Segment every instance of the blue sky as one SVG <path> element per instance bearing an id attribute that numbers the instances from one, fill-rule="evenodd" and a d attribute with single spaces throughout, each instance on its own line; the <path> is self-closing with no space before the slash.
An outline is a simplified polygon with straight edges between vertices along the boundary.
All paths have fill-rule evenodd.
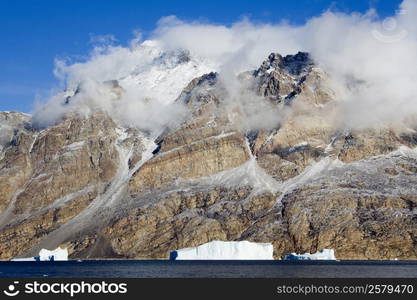
<path id="1" fill-rule="evenodd" d="M 318 15 L 329 8 L 345 12 L 359 11 L 364 12 L 371 7 L 376 8 L 381 17 L 392 15 L 401 0 L 354 0 L 348 1 L 314 0 L 284 1 L 277 0 L 201 1 L 154 1 L 120 0 L 0 0 L 0 110 L 18 110 L 30 113 L 36 94 L 46 95 L 47 91 L 57 85 L 58 81 L 53 77 L 54 59 L 70 56 L 74 57 L 87 55 L 92 46 L 90 37 L 111 34 L 117 38 L 119 43 L 124 44 L 133 37 L 132 32 L 138 29 L 146 37 L 155 27 L 156 22 L 163 16 L 174 15 L 181 19 L 188 20 L 198 19 L 215 23 L 229 25 L 245 16 L 255 21 L 276 23 L 284 18 L 293 24 L 301 24 L 311 17 Z"/>

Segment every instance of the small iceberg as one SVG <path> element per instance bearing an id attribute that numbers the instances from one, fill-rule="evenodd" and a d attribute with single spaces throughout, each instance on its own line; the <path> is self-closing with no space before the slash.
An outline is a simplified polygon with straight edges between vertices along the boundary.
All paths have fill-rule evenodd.
<path id="1" fill-rule="evenodd" d="M 170 256 L 170 260 L 273 260 L 273 247 L 271 243 L 257 243 L 246 241 L 213 241 L 200 245 L 200 246 L 171 251 Z"/>
<path id="2" fill-rule="evenodd" d="M 308 253 L 300 254 L 293 253 L 289 254 L 283 256 L 283 260 L 336 260 L 335 254 L 333 249 L 323 249 L 323 250 L 316 251 L 318 252 L 312 254 Z"/>
<path id="3" fill-rule="evenodd" d="M 44 249 L 40 250 L 39 255 L 34 257 L 28 258 L 17 258 L 10 260 L 13 261 L 67 261 L 68 259 L 68 251 L 66 248 L 62 249 L 59 246 L 58 248 L 54 250 L 50 250 Z"/>

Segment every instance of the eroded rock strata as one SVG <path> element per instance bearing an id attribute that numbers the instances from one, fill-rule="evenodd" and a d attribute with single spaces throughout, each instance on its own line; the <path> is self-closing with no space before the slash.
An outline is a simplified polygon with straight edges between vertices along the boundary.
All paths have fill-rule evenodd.
<path id="1" fill-rule="evenodd" d="M 99 111 L 85 115 L 74 112 L 48 128 L 37 128 L 31 124 L 29 116 L 13 112 L 1 112 L 0 159 L 0 258 L 4 260 L 36 253 L 42 248 L 68 247 L 71 258 L 168 258 L 170 250 L 197 246 L 213 240 L 236 241 L 273 242 L 275 259 L 292 252 L 304 253 L 332 247 L 339 259 L 417 259 L 417 150 L 417 135 L 414 129 L 389 128 L 348 130 L 335 126 L 337 98 L 329 86 L 327 73 L 316 67 L 306 52 L 288 56 L 271 54 L 258 70 L 242 74 L 239 80 L 248 81 L 253 95 L 283 113 L 276 127 L 249 129 L 241 125 L 242 111 L 227 104 L 227 89 L 218 74 L 210 73 L 195 79 L 185 87 L 176 101 L 187 108 L 189 114 L 180 124 L 166 130 L 157 137 L 150 137 L 137 129 L 122 127 L 106 113 Z M 117 84 L 118 94 L 123 92 Z"/>

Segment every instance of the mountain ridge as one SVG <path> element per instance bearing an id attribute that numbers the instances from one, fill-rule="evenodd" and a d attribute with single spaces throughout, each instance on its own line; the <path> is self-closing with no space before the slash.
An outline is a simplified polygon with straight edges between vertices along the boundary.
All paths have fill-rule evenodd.
<path id="1" fill-rule="evenodd" d="M 185 83 L 168 102 L 186 107 L 176 118 L 155 131 L 120 124 L 120 118 L 110 116 L 111 110 L 92 110 L 87 115 L 68 110 L 62 120 L 42 129 L 28 128 L 28 115 L 14 124 L 3 140 L 9 140 L 0 151 L 0 187 L 3 192 L 0 201 L 0 259 L 37 254 L 40 248 L 68 247 L 71 258 L 167 258 L 171 250 L 193 247 L 214 240 L 247 240 L 257 242 L 273 242 L 275 259 L 287 253 L 312 253 L 325 248 L 333 248 L 340 259 L 413 259 L 417 258 L 416 219 L 417 192 L 414 187 L 417 179 L 416 131 L 399 131 L 391 128 L 342 130 L 335 125 L 338 99 L 328 82 L 328 74 L 317 67 L 306 53 L 284 56 L 272 53 L 257 70 L 242 73 L 232 81 L 213 71 L 191 78 Z M 155 55 L 161 61 L 168 57 L 180 65 L 188 65 L 194 59 L 181 51 L 182 59 Z M 105 86 L 105 93 L 125 88 L 119 82 Z M 110 97 L 117 107 L 123 99 L 121 90 Z M 66 94 L 61 101 L 73 102 Z"/>

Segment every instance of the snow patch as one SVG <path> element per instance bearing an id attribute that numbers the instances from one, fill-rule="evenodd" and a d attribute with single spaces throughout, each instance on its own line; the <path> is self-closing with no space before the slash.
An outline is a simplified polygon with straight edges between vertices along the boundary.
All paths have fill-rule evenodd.
<path id="1" fill-rule="evenodd" d="M 216 66 L 207 62 L 191 56 L 188 62 L 179 63 L 177 54 L 173 53 L 165 53 L 155 45 L 151 46 L 156 48 L 150 57 L 148 64 L 138 65 L 136 70 L 132 73 L 120 79 L 119 83 L 124 89 L 128 90 L 132 89 L 140 91 L 144 98 L 153 99 L 157 99 L 164 104 L 171 104 L 180 94 L 183 89 L 191 80 L 195 78 L 211 72 L 215 70 Z M 143 50 L 139 48 L 135 51 Z"/>
<path id="2" fill-rule="evenodd" d="M 305 168 L 303 172 L 297 176 L 288 180 L 284 182 L 279 186 L 278 190 L 282 192 L 281 196 L 279 199 L 279 201 L 288 193 L 312 180 L 312 179 L 317 178 L 321 174 L 334 169 L 340 167 L 344 165 L 341 161 L 337 159 L 333 159 L 329 157 L 325 157 L 325 158 Z"/>
<path id="3" fill-rule="evenodd" d="M 219 65 L 206 59 L 192 55 L 184 50 L 164 50 L 158 41 L 145 41 L 141 44 L 130 48 L 115 47 L 109 52 L 96 53 L 87 62 L 68 65 L 61 61 L 57 66 L 57 72 L 66 78 L 67 90 L 54 95 L 44 104 L 37 108 L 32 119 L 33 123 L 41 127 L 50 126 L 61 120 L 66 113 L 76 111 L 86 115 L 97 109 L 107 112 L 119 125 L 135 127 L 145 131 L 158 131 L 177 124 L 186 112 L 186 108 L 175 102 L 183 90 L 193 79 L 217 70 Z"/>
<path id="4" fill-rule="evenodd" d="M 278 192 L 280 189 L 280 183 L 267 174 L 263 168 L 259 167 L 255 157 L 251 157 L 248 161 L 236 168 L 228 170 L 203 178 L 197 180 L 204 184 L 215 185 L 220 185 L 228 187 L 251 186 L 256 194 L 257 193 L 267 191 L 274 193 Z"/>
<path id="5" fill-rule="evenodd" d="M 396 156 L 395 155 L 405 156 L 403 157 L 417 158 L 417 147 L 415 148 L 410 148 L 406 146 L 402 145 L 397 149 L 389 154 Z"/>
<path id="6" fill-rule="evenodd" d="M 226 170 L 203 178 L 187 180 L 188 182 L 209 185 L 230 187 L 235 188 L 235 187 L 250 186 L 253 188 L 253 194 L 256 194 L 268 191 L 268 192 L 275 193 L 280 190 L 280 183 L 273 178 L 262 168 L 258 164 L 254 155 L 252 154 L 248 140 L 246 138 L 246 144 L 247 150 L 250 155 L 250 159 L 241 165 L 235 168 Z"/>
<path id="7" fill-rule="evenodd" d="M 186 248 L 174 251 L 171 252 L 170 259 L 181 260 L 273 260 L 273 247 L 271 243 L 257 243 L 246 241 L 213 241 L 196 247 Z"/>
<path id="8" fill-rule="evenodd" d="M 116 129 L 115 127 L 115 131 L 118 136 L 118 142 L 122 142 L 126 140 L 129 136 L 128 132 L 125 128 L 121 127 L 117 127 Z"/>
<path id="9" fill-rule="evenodd" d="M 36 142 L 39 135 L 40 134 L 35 134 L 32 142 L 31 143 L 31 144 L 28 151 L 29 154 L 32 153 L 33 148 Z"/>
<path id="10" fill-rule="evenodd" d="M 93 185 L 89 185 L 78 191 L 73 193 L 68 194 L 56 200 L 51 204 L 46 207 L 46 209 L 49 209 L 59 207 L 68 202 L 73 200 L 86 194 L 94 191 L 96 187 Z"/>
<path id="11" fill-rule="evenodd" d="M 0 147 L 0 161 L 3 160 L 3 159 L 5 155 L 5 151 L 3 151 L 4 148 L 1 144 Z"/>
<path id="12" fill-rule="evenodd" d="M 85 144 L 85 141 L 81 141 L 79 142 L 75 142 L 71 144 L 65 146 L 64 148 L 70 151 L 74 151 L 81 150 Z"/>
<path id="13" fill-rule="evenodd" d="M 154 156 L 153 152 L 157 149 L 158 145 L 155 143 L 155 139 L 151 138 L 143 137 L 142 142 L 142 143 L 144 147 L 144 152 L 143 150 L 141 159 L 128 174 L 129 175 L 126 177 L 126 181 L 127 180 L 141 167 Z"/>

